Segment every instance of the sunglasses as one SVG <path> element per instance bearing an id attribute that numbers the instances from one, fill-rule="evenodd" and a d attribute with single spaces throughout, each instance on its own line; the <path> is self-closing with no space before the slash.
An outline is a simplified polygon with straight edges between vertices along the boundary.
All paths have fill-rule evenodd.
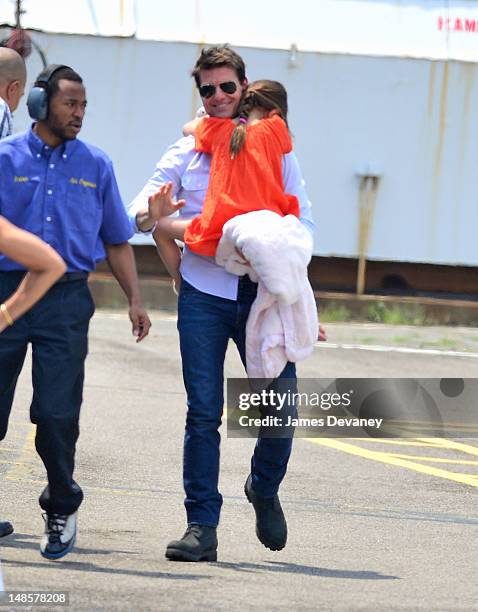
<path id="1" fill-rule="evenodd" d="M 206 99 L 211 97 L 215 94 L 217 86 L 210 84 L 205 84 L 199 87 L 199 92 L 201 97 Z M 223 92 L 227 94 L 234 94 L 237 89 L 237 84 L 231 80 L 227 82 L 223 82 L 218 85 Z"/>

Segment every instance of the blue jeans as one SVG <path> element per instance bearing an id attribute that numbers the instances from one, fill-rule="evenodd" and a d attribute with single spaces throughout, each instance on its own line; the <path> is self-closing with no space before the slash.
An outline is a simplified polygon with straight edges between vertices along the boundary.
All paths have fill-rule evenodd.
<path id="1" fill-rule="evenodd" d="M 240 280 L 237 300 L 231 300 L 203 293 L 182 279 L 178 308 L 178 325 L 184 382 L 187 394 L 187 412 L 184 445 L 183 479 L 186 496 L 185 503 L 188 523 L 217 526 L 222 504 L 222 497 L 218 490 L 220 447 L 220 427 L 224 401 L 224 364 L 227 345 L 230 338 L 234 341 L 245 366 L 245 328 L 250 309 L 256 295 L 257 285 L 249 281 L 247 276 Z M 285 474 L 292 447 L 292 438 L 262 438 L 258 437 L 251 463 L 252 486 L 259 496 L 270 497 L 275 495 Z M 279 378 L 291 379 L 292 393 L 296 391 L 296 377 L 295 364 L 289 362 Z"/>

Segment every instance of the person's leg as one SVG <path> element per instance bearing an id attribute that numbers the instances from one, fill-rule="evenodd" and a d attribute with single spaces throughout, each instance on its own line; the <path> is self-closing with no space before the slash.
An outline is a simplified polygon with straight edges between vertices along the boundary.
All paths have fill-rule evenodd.
<path id="1" fill-rule="evenodd" d="M 26 335 L 22 332 L 22 328 L 27 328 L 20 319 L 13 327 L 6 330 L 0 335 L 0 440 L 4 439 L 7 433 L 9 417 L 13 401 L 17 380 L 23 365 L 27 348 Z M 14 529 L 11 523 L 7 521 L 0 520 L 0 537 L 6 536 L 12 533 Z"/>
<path id="2" fill-rule="evenodd" d="M 0 441 L 5 438 L 8 428 L 8 423 L 18 378 L 24 363 L 28 342 L 27 327 L 21 319 L 15 323 L 13 327 L 6 329 L 0 336 Z"/>
<path id="3" fill-rule="evenodd" d="M 8 422 L 18 377 L 22 369 L 28 344 L 28 324 L 25 317 L 21 317 L 14 325 L 5 329 L 0 335 L 0 440 L 4 439 L 8 428 Z M 0 273 L 0 304 L 13 293 L 22 279 L 24 273 Z"/>
<path id="4" fill-rule="evenodd" d="M 179 268 L 181 259 L 181 255 L 179 247 L 174 240 L 164 233 L 158 226 L 153 233 L 153 238 L 156 244 L 157 252 L 163 263 L 167 271 L 173 280 L 176 292 L 179 292 L 180 286 L 180 279 Z"/>
<path id="5" fill-rule="evenodd" d="M 48 513 L 71 515 L 77 510 L 83 499 L 83 493 L 73 478 L 75 447 L 79 432 L 79 416 L 82 399 L 84 372 L 84 363 L 87 353 L 87 336 L 90 319 L 95 309 L 86 280 L 56 284 L 32 312 L 31 334 L 33 366 L 32 370 L 33 396 L 31 407 L 31 421 L 37 425 L 35 444 L 48 474 L 48 485 L 40 497 L 40 506 Z"/>
<path id="6" fill-rule="evenodd" d="M 244 489 L 247 499 L 252 503 L 256 516 L 256 535 L 264 546 L 274 551 L 281 550 L 287 542 L 287 525 L 278 496 L 279 487 L 285 475 L 292 447 L 293 428 L 280 432 L 271 432 L 261 428 L 251 461 L 251 472 L 246 481 Z M 237 328 L 233 337 L 239 351 L 244 367 L 246 367 L 246 351 L 245 344 L 247 320 L 252 303 L 255 297 L 255 285 L 245 278 L 239 284 L 238 298 L 240 313 Z M 297 390 L 297 385 L 295 364 L 288 362 L 279 378 L 274 380 L 268 388 L 291 398 L 281 416 L 286 417 L 285 412 L 294 418 L 297 414 L 293 397 Z"/>
<path id="7" fill-rule="evenodd" d="M 217 546 L 216 527 L 219 521 L 222 498 L 218 490 L 220 447 L 220 428 L 223 406 L 223 378 L 224 360 L 235 312 L 235 302 L 202 293 L 183 280 L 178 303 L 178 325 L 184 382 L 187 394 L 187 412 L 184 444 L 183 475 L 188 529 L 181 540 L 174 540 L 168 544 L 166 555 L 170 560 L 213 561 L 217 558 Z"/>
<path id="8" fill-rule="evenodd" d="M 277 494 L 280 485 L 285 475 L 289 458 L 291 453 L 293 437 L 293 428 L 278 436 L 272 437 L 263 437 L 259 434 L 251 462 L 252 487 L 262 497 L 272 497 Z M 242 277 L 239 287 L 238 297 L 240 313 L 233 339 L 238 349 L 244 367 L 246 367 L 246 350 L 245 346 L 247 318 L 256 293 L 256 284 L 249 281 L 247 277 Z M 278 379 L 274 380 L 268 388 L 291 397 L 297 392 L 297 381 L 295 364 L 288 362 Z M 296 417 L 295 403 L 291 402 L 286 407 L 287 411 L 292 417 Z"/>
<path id="9" fill-rule="evenodd" d="M 293 438 L 293 428 L 289 428 L 276 437 L 263 437 L 259 435 L 251 462 L 252 488 L 262 497 L 271 498 L 277 494 L 281 483 L 285 476 L 292 448 Z M 293 397 L 297 392 L 296 364 L 288 362 L 278 379 L 274 380 L 268 389 L 273 389 L 276 393 L 290 397 L 291 401 L 286 402 L 282 410 L 282 415 L 284 419 L 286 414 L 295 419 L 296 413 L 295 403 Z"/>
<path id="10" fill-rule="evenodd" d="M 181 281 L 179 270 L 181 259 L 181 252 L 175 240 L 184 240 L 184 232 L 191 221 L 188 219 L 182 219 L 175 217 L 161 217 L 158 221 L 153 236 L 157 249 L 157 251 L 167 271 L 173 279 L 176 293 L 179 293 Z"/>
<path id="11" fill-rule="evenodd" d="M 184 484 L 186 495 L 185 505 L 189 524 L 193 523 L 217 527 L 223 497 L 218 492 L 220 434 L 218 430 L 221 423 L 224 398 L 223 391 L 223 375 L 225 355 L 234 317 L 234 302 L 200 292 L 183 280 L 178 307 L 178 325 L 184 382 L 187 394 L 187 404 L 188 408 L 184 444 Z"/>
<path id="12" fill-rule="evenodd" d="M 5 438 L 16 386 L 19 375 L 23 366 L 28 344 L 28 326 L 24 316 L 0 334 L 0 441 Z M 23 275 L 5 274 L 0 274 L 0 304 L 15 290 Z M 0 538 L 13 533 L 13 527 L 10 522 L 0 520 Z"/>

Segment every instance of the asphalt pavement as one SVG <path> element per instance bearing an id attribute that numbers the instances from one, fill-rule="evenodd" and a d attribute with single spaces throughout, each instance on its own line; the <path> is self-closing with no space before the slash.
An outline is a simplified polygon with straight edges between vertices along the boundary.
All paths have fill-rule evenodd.
<path id="1" fill-rule="evenodd" d="M 20 378 L 8 436 L 0 445 L 1 518 L 13 520 L 16 533 L 0 541 L 0 558 L 5 590 L 26 592 L 53 591 L 68 592 L 70 610 L 367 610 L 477 610 L 478 604 L 477 568 L 478 564 L 478 440 L 452 441 L 422 438 L 402 440 L 296 439 L 287 476 L 281 489 L 281 500 L 289 524 L 289 542 L 282 552 L 270 552 L 259 543 L 254 532 L 254 514 L 242 491 L 254 442 L 251 438 L 232 439 L 223 431 L 220 485 L 224 498 L 217 563 L 173 563 L 163 557 L 167 542 L 182 535 L 185 528 L 181 472 L 185 403 L 174 314 L 155 313 L 150 337 L 138 345 L 134 343 L 126 316 L 99 311 L 92 322 L 76 476 L 86 495 L 80 511 L 78 543 L 73 552 L 58 562 L 47 561 L 38 554 L 43 524 L 37 499 L 45 483 L 44 469 L 34 450 L 34 430 L 27 417 L 31 391 L 28 363 Z M 369 325 L 327 325 L 329 342 L 318 344 L 312 357 L 298 367 L 301 377 L 478 377 L 478 331 L 461 328 L 406 328 Z M 226 377 L 243 376 L 242 367 L 232 345 L 226 361 Z"/>

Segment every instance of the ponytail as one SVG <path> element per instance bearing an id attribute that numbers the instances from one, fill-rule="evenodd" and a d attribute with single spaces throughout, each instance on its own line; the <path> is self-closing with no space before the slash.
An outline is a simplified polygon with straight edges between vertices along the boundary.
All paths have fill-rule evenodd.
<path id="1" fill-rule="evenodd" d="M 239 121 L 232 133 L 230 143 L 230 150 L 231 160 L 236 157 L 243 147 L 246 139 L 247 123 L 248 117 L 250 112 L 254 106 L 255 98 L 255 94 L 253 91 L 247 92 L 242 101 L 239 108 Z"/>
<path id="2" fill-rule="evenodd" d="M 253 108 L 260 108 L 267 112 L 275 110 L 287 125 L 287 114 L 288 110 L 287 99 L 287 93 L 283 85 L 277 81 L 263 80 L 259 80 L 249 84 L 243 97 L 238 110 L 239 122 L 232 133 L 230 143 L 230 149 L 231 159 L 234 159 L 241 150 L 246 140 L 247 122 L 249 115 Z"/>
<path id="3" fill-rule="evenodd" d="M 247 122 L 247 118 L 242 116 L 239 118 L 239 122 L 233 131 L 230 142 L 230 149 L 231 159 L 234 159 L 243 147 L 246 138 Z"/>

